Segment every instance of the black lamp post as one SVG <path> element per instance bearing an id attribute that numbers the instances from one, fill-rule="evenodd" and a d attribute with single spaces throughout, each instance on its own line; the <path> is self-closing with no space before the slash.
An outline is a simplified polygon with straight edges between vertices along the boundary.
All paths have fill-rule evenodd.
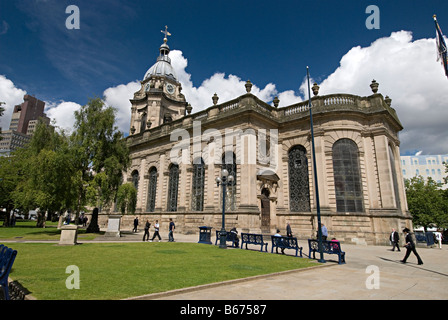
<path id="1" fill-rule="evenodd" d="M 323 248 L 322 237 L 321 220 L 320 209 L 319 198 L 318 181 L 316 164 L 315 151 L 314 134 L 313 125 L 312 108 L 310 90 L 309 70 L 307 65 L 307 77 L 308 89 L 309 101 L 310 123 L 311 132 L 312 148 L 313 166 L 314 172 L 315 184 L 316 206 L 317 211 L 318 227 L 318 244 L 320 256 L 318 262 L 322 263 L 326 262 L 323 256 Z"/>
<path id="2" fill-rule="evenodd" d="M 227 185 L 232 183 L 234 181 L 234 177 L 228 174 L 230 173 L 225 169 L 223 169 L 221 173 L 221 177 L 217 177 L 216 180 L 218 187 L 221 183 L 223 192 L 222 201 L 222 226 L 220 234 L 220 243 L 219 248 L 225 249 L 227 248 L 226 241 L 227 234 L 225 228 L 225 205 L 226 189 Z"/>

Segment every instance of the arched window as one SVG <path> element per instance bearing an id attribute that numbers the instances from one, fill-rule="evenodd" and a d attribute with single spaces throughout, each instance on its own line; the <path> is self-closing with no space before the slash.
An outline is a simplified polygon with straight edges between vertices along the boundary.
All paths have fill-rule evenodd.
<path id="1" fill-rule="evenodd" d="M 333 164 L 336 198 L 337 212 L 364 212 L 362 187 L 359 161 L 358 148 L 355 142 L 349 139 L 344 138 L 335 142 L 332 149 L 333 151 Z"/>
<path id="2" fill-rule="evenodd" d="M 192 192 L 192 211 L 203 211 L 204 195 L 205 168 L 204 162 L 201 157 L 200 159 L 196 159 L 193 163 Z"/>
<path id="3" fill-rule="evenodd" d="M 149 172 L 148 194 L 147 205 L 147 211 L 150 212 L 154 212 L 155 208 L 156 197 L 157 183 L 157 169 L 154 167 L 152 167 Z"/>
<path id="4" fill-rule="evenodd" d="M 169 169 L 169 181 L 168 194 L 167 211 L 177 211 L 177 200 L 178 194 L 179 172 L 179 166 L 176 164 L 172 164 Z"/>
<path id="5" fill-rule="evenodd" d="M 138 191 L 139 181 L 139 174 L 137 170 L 134 170 L 131 175 L 132 183 L 137 191 Z"/>
<path id="6" fill-rule="evenodd" d="M 222 169 L 226 169 L 230 176 L 231 174 L 234 178 L 233 182 L 229 183 L 226 188 L 226 202 L 225 209 L 231 211 L 236 210 L 236 192 L 237 174 L 237 170 L 236 157 L 234 153 L 230 151 L 227 152 L 222 155 Z M 220 192 L 221 201 L 221 208 L 222 206 L 222 192 Z"/>
<path id="7" fill-rule="evenodd" d="M 309 179 L 308 166 L 306 152 L 306 150 L 302 145 L 292 147 L 288 153 L 289 190 L 290 200 L 290 211 L 295 212 L 306 212 L 310 211 L 310 202 Z"/>

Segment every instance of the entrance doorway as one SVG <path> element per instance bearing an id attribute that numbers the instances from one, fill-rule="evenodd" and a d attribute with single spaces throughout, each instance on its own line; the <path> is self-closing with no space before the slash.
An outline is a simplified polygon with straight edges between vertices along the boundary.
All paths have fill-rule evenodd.
<path id="1" fill-rule="evenodd" d="M 260 196 L 261 202 L 261 228 L 262 232 L 266 232 L 269 233 L 270 231 L 270 202 L 269 197 L 270 193 L 268 189 L 267 188 L 263 188 L 261 192 L 261 198 Z"/>

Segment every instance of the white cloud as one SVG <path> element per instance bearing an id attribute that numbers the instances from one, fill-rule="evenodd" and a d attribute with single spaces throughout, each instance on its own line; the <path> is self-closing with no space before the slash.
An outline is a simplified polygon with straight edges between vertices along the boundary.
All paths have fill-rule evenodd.
<path id="1" fill-rule="evenodd" d="M 0 102 L 4 102 L 5 104 L 1 106 L 5 109 L 4 115 L 0 117 L 0 126 L 3 131 L 8 130 L 11 118 L 12 113 L 15 105 L 21 104 L 23 102 L 23 98 L 26 93 L 26 91 L 16 87 L 13 82 L 2 75 L 0 75 Z"/>
<path id="2" fill-rule="evenodd" d="M 131 104 L 129 100 L 133 98 L 134 93 L 139 90 L 141 85 L 138 81 L 134 81 L 136 82 L 131 82 L 125 85 L 123 84 L 113 87 L 109 88 L 104 91 L 104 100 L 106 104 L 113 107 L 117 109 L 116 116 L 116 124 L 120 131 L 122 131 L 126 136 L 129 132 L 130 121 L 131 111 Z"/>
<path id="3" fill-rule="evenodd" d="M 172 50 L 170 53 L 171 63 L 176 72 L 179 81 L 182 85 L 182 92 L 185 96 L 187 100 L 193 107 L 193 112 L 198 112 L 212 106 L 212 96 L 216 93 L 219 98 L 219 103 L 231 100 L 246 93 L 245 85 L 246 81 L 235 75 L 231 74 L 227 76 L 223 73 L 215 73 L 209 78 L 203 81 L 199 87 L 195 87 L 191 80 L 191 76 L 186 70 L 189 61 L 183 55 L 181 50 Z M 281 106 L 290 101 L 299 102 L 301 101 L 300 97 L 296 97 L 292 91 L 281 94 L 278 93 L 275 85 L 271 83 L 267 84 L 263 89 L 259 88 L 252 80 L 253 85 L 251 92 L 260 99 L 266 102 L 272 101 L 275 96 L 279 94 L 280 104 Z"/>
<path id="4" fill-rule="evenodd" d="M 423 154 L 433 154 L 448 153 L 448 145 L 446 141 L 448 134 L 446 123 L 448 116 L 448 81 L 439 62 L 436 61 L 436 48 L 435 39 L 420 39 L 413 41 L 411 32 L 405 31 L 394 32 L 388 37 L 378 39 L 369 46 L 364 48 L 358 46 L 353 48 L 342 57 L 339 67 L 326 79 L 320 83 L 320 95 L 335 93 L 348 93 L 364 96 L 372 94 L 369 84 L 374 79 L 380 84 L 378 92 L 389 96 L 392 100 L 392 107 L 396 110 L 404 129 L 400 134 L 401 144 L 400 148 L 402 153 L 414 150 L 423 150 Z"/>
<path id="5" fill-rule="evenodd" d="M 77 103 L 73 102 L 67 102 L 63 101 L 63 102 L 54 103 L 50 102 L 46 102 L 46 111 L 45 111 L 47 115 L 51 120 L 56 122 L 56 126 L 64 130 L 68 133 L 72 133 L 74 124 L 75 123 L 74 112 L 80 109 L 81 105 Z"/>
<path id="6" fill-rule="evenodd" d="M 116 124 L 120 131 L 126 134 L 129 132 L 130 119 L 130 110 L 131 104 L 129 100 L 133 97 L 134 92 L 138 91 L 140 88 L 139 82 L 131 82 L 126 85 L 122 84 L 115 87 L 111 87 L 105 90 L 103 94 L 106 105 L 114 107 L 116 110 Z M 63 101 L 58 103 L 46 102 L 46 110 L 47 116 L 56 121 L 56 125 L 69 132 L 71 132 L 75 123 L 74 112 L 81 108 L 80 104 L 73 102 L 67 102 Z"/>

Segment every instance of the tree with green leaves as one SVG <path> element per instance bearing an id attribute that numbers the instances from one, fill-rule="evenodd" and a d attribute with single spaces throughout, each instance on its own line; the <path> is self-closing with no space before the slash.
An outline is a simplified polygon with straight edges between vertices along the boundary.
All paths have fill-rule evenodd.
<path id="1" fill-rule="evenodd" d="M 115 109 L 105 105 L 101 99 L 100 98 L 90 99 L 88 103 L 79 110 L 75 112 L 75 120 L 74 131 L 71 137 L 72 154 L 77 172 L 76 189 L 79 195 L 76 209 L 78 214 L 86 204 L 89 204 L 100 207 L 104 205 L 111 205 L 115 200 L 118 188 L 122 182 L 122 172 L 127 169 L 129 162 L 129 152 L 123 135 L 115 125 Z"/>
<path id="2" fill-rule="evenodd" d="M 3 226 L 10 227 L 10 212 L 15 208 L 13 193 L 15 190 L 18 183 L 22 178 L 21 170 L 16 161 L 14 161 L 14 156 L 7 157 L 0 157 L 0 208 L 6 208 L 6 214 Z"/>
<path id="3" fill-rule="evenodd" d="M 39 121 L 37 125 L 36 130 L 30 142 L 26 147 L 18 149 L 12 154 L 12 161 L 14 162 L 21 179 L 18 180 L 12 195 L 15 207 L 26 211 L 37 208 L 37 226 L 41 227 L 45 226 L 45 213 L 63 212 L 72 207 L 77 195 L 73 191 L 74 176 L 75 172 L 71 155 L 68 137 L 63 132 L 59 132 L 52 126 L 46 125 L 43 121 Z"/>
<path id="4" fill-rule="evenodd" d="M 441 184 L 436 182 L 430 177 L 426 180 L 421 176 L 410 178 L 405 180 L 405 187 L 409 211 L 413 217 L 413 221 L 414 225 L 422 226 L 426 229 L 434 225 L 440 228 L 444 228 L 448 227 L 448 205 L 446 197 L 444 197 L 444 192 L 441 188 Z"/>
<path id="5" fill-rule="evenodd" d="M 118 188 L 117 197 L 117 206 L 122 214 L 134 214 L 135 212 L 137 200 L 137 191 L 133 184 L 131 183 L 125 183 L 127 184 L 123 184 Z"/>

